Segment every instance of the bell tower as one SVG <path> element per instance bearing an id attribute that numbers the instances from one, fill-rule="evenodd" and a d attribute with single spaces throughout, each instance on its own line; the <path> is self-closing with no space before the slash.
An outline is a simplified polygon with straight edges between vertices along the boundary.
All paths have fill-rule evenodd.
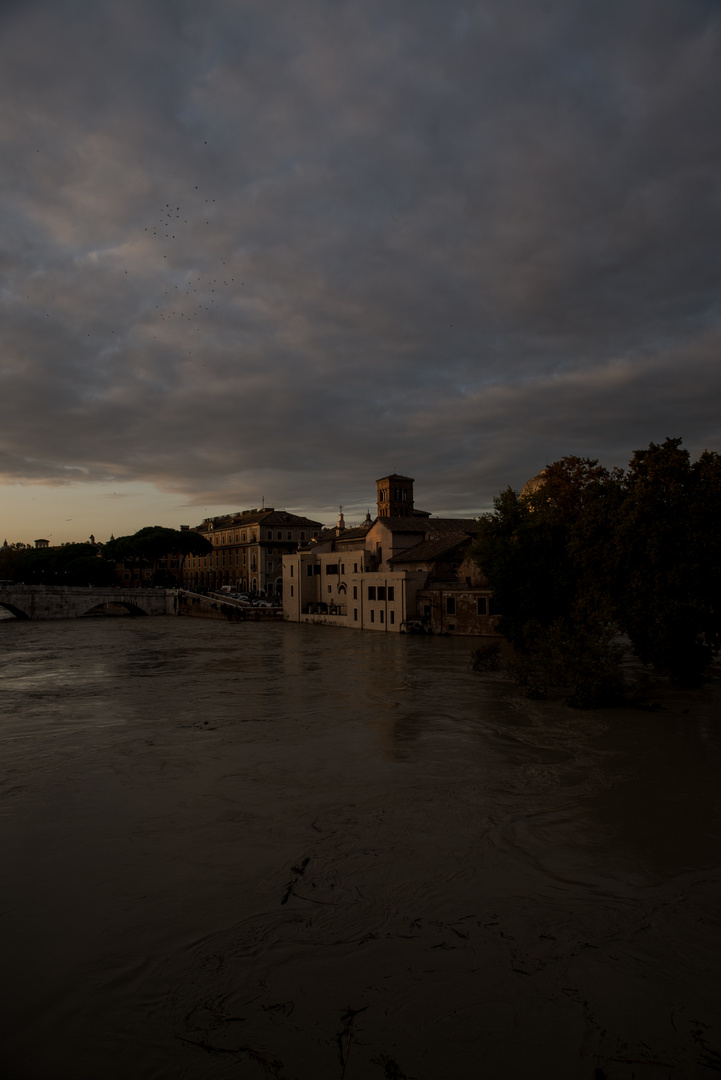
<path id="1" fill-rule="evenodd" d="M 397 474 L 392 474 L 377 481 L 377 508 L 379 517 L 408 517 L 413 515 L 414 509 L 413 487 L 414 479 Z"/>

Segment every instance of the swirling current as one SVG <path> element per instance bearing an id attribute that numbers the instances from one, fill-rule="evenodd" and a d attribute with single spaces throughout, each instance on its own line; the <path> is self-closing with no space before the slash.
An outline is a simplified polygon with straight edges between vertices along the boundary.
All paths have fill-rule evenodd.
<path id="1" fill-rule="evenodd" d="M 721 782 L 721 695 L 716 681 L 692 693 L 666 692 L 660 711 L 574 711 L 560 704 L 526 701 L 502 675 L 480 675 L 469 668 L 471 641 L 352 632 L 324 627 L 161 618 L 91 618 L 53 623 L 0 622 L 0 728 L 2 735 L 0 910 L 2 961 L 0 1076 L 7 1080 L 426 1080 L 617 1080 L 710 1077 L 721 1072 Z"/>

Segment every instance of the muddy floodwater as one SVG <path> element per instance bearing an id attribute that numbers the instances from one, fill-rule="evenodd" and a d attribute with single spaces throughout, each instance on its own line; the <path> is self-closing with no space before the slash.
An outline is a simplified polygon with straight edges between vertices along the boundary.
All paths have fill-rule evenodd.
<path id="1" fill-rule="evenodd" d="M 584 712 L 522 699 L 511 682 L 469 670 L 471 641 L 375 634 L 292 625 L 225 624 L 191 619 L 108 619 L 0 624 L 2 783 L 0 790 L 1 1077 L 5 1080 L 613 1080 L 713 1077 L 721 1072 L 721 697 L 716 682 L 691 695 L 671 695 L 660 712 Z"/>

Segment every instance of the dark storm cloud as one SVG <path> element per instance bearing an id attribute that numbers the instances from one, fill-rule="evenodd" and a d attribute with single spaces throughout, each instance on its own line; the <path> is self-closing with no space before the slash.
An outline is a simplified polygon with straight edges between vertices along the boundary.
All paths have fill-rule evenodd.
<path id="1" fill-rule="evenodd" d="M 321 2 L 77 3 L 32 3 L 4 9 L 0 54 L 4 153 L 0 469 L 6 480 L 145 479 L 199 504 L 241 505 L 262 487 L 278 506 L 367 505 L 375 478 L 393 467 L 416 476 L 419 502 L 431 509 L 467 513 L 564 453 L 590 454 L 616 465 L 650 440 L 681 433 L 691 448 L 721 448 L 717 417 L 721 224 L 721 22 L 718 5 L 697 1 L 620 3 Z"/>

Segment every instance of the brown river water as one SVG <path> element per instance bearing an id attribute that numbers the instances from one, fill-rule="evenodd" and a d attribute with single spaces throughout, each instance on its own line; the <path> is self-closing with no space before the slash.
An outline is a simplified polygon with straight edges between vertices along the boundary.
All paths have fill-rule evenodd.
<path id="1" fill-rule="evenodd" d="M 470 640 L 384 635 L 296 625 L 226 624 L 190 619 L 98 619 L 0 625 L 2 772 L 0 814 L 1 1080 L 395 1080 L 615 1080 L 713 1077 L 721 1072 L 721 693 L 717 681 L 690 695 L 669 693 L 660 712 L 584 711 L 523 699 L 506 679 L 469 669 Z"/>

